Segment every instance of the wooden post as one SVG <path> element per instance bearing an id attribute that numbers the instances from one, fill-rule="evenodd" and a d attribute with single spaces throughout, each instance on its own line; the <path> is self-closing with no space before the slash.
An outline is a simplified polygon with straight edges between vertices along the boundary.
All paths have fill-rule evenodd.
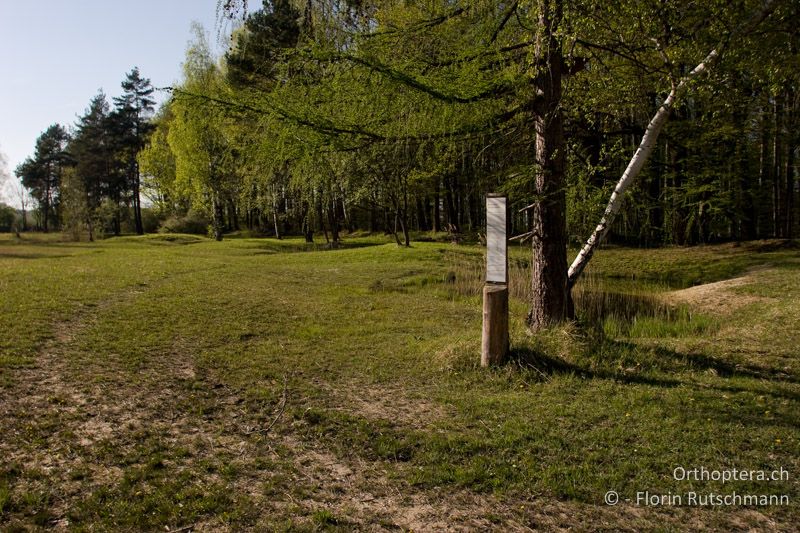
<path id="1" fill-rule="evenodd" d="M 505 361 L 509 348 L 509 329 L 508 318 L 509 314 L 508 301 L 508 285 L 488 284 L 483 287 L 483 320 L 481 366 L 486 367 L 501 364 Z"/>
<path id="2" fill-rule="evenodd" d="M 505 196 L 489 194 L 486 199 L 487 215 L 487 259 L 486 283 L 483 290 L 483 317 L 481 366 L 499 365 L 505 361 L 509 350 L 509 306 L 507 248 L 507 200 Z"/>

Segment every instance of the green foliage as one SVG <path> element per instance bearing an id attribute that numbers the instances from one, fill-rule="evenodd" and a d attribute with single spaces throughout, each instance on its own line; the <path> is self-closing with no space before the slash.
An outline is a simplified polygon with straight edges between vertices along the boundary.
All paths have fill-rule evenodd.
<path id="1" fill-rule="evenodd" d="M 0 232 L 9 232 L 16 228 L 17 212 L 13 207 L 9 206 L 4 203 L 0 202 Z"/>
<path id="2" fill-rule="evenodd" d="M 109 118 L 116 161 L 108 175 L 106 196 L 121 205 L 130 203 L 140 232 L 139 185 L 163 216 L 185 214 L 190 207 L 207 212 L 218 236 L 245 223 L 249 230 L 304 234 L 312 240 L 314 229 L 337 240 L 340 228 L 410 234 L 415 230 L 479 231 L 483 224 L 483 195 L 490 191 L 506 191 L 515 210 L 537 202 L 534 124 L 545 66 L 542 52 L 541 3 L 491 2 L 368 3 L 334 0 L 310 3 L 282 0 L 255 5 L 237 0 L 218 3 L 220 15 L 250 11 L 235 28 L 223 59 L 213 57 L 201 29 L 186 54 L 184 78 L 158 116 L 151 120 L 152 88 L 135 67 L 127 75 Z M 650 163 L 626 197 L 627 207 L 612 229 L 610 239 L 649 246 L 788 235 L 798 230 L 794 164 L 797 154 L 797 36 L 788 26 L 797 6 L 782 0 L 771 3 L 772 12 L 756 29 L 746 22 L 762 5 L 754 0 L 737 3 L 680 1 L 668 3 L 555 2 L 551 7 L 560 21 L 552 37 L 563 52 L 563 96 L 559 105 L 568 135 L 562 150 L 567 154 L 566 211 L 569 237 L 581 241 L 595 225 L 610 192 L 672 82 L 717 46 L 724 55 L 678 102 Z M 54 174 L 44 186 L 42 169 L 33 160 L 23 170 L 50 222 L 56 219 L 58 191 Z M 514 233 L 527 232 L 530 221 L 524 213 L 514 213 Z"/>
<path id="3" fill-rule="evenodd" d="M 207 217 L 201 212 L 191 210 L 184 216 L 172 215 L 165 219 L 160 225 L 158 229 L 159 233 L 181 233 L 201 235 L 205 235 L 208 233 L 209 221 Z"/>
<path id="4" fill-rule="evenodd" d="M 134 68 L 123 83 L 124 95 L 114 99 L 115 108 L 111 109 L 102 90 L 92 100 L 70 135 L 61 125 L 53 125 L 38 138 L 35 154 L 20 165 L 16 171 L 24 186 L 38 203 L 41 227 L 45 231 L 63 222 L 68 232 L 74 236 L 78 225 L 85 224 L 91 239 L 95 232 L 101 233 L 106 230 L 120 234 L 125 216 L 124 211 L 129 206 L 133 207 L 135 225 L 138 232 L 142 230 L 139 197 L 139 172 L 136 157 L 151 129 L 148 119 L 155 103 L 150 97 L 153 91 L 148 80 L 140 77 L 138 69 Z M 109 221 L 108 227 L 95 227 L 95 223 L 103 217 L 97 214 L 105 201 L 115 202 L 117 212 Z M 65 169 L 75 169 L 67 191 L 62 191 Z M 64 208 L 60 205 L 62 192 L 66 193 L 68 206 Z"/>
<path id="5" fill-rule="evenodd" d="M 95 223 L 96 209 L 89 208 L 87 195 L 84 182 L 79 178 L 75 168 L 69 168 L 64 171 L 61 187 L 61 208 L 62 230 L 69 235 L 75 241 L 79 241 L 83 233 Z"/>
<path id="6" fill-rule="evenodd" d="M 134 67 L 121 84 L 124 92 L 120 97 L 114 99 L 115 107 L 113 121 L 115 128 L 118 157 L 124 169 L 126 190 L 130 190 L 136 232 L 140 234 L 144 233 L 141 204 L 141 179 L 137 155 L 146 145 L 148 136 L 153 127 L 149 120 L 153 113 L 155 101 L 151 98 L 154 91 L 149 79 L 141 77 L 138 67 Z"/>
<path id="7" fill-rule="evenodd" d="M 64 169 L 69 163 L 69 155 L 66 150 L 69 136 L 66 130 L 58 124 L 54 124 L 39 136 L 36 142 L 35 154 L 18 166 L 15 172 L 37 202 L 41 211 L 41 221 L 42 229 L 49 231 L 52 222 L 58 223 L 58 208 L 61 177 Z"/>
<path id="8" fill-rule="evenodd" d="M 139 168 L 142 174 L 144 194 L 148 196 L 162 213 L 170 213 L 181 209 L 179 191 L 175 185 L 175 157 L 168 143 L 168 133 L 172 119 L 171 106 L 169 100 L 162 107 L 154 120 L 154 126 L 147 143 L 137 156 Z"/>
<path id="9" fill-rule="evenodd" d="M 540 5 L 468 2 L 455 7 L 446 3 L 353 5 L 333 2 L 334 17 L 322 7 L 306 6 L 302 18 L 287 2 L 277 2 L 250 14 L 226 58 L 227 72 L 235 87 L 228 104 L 249 123 L 243 153 L 254 158 L 253 173 L 245 171 L 246 191 L 281 191 L 283 196 L 312 202 L 338 188 L 354 204 L 378 206 L 400 223 L 426 230 L 431 204 L 444 199 L 436 191 L 448 194 L 443 215 L 451 228 L 478 227 L 481 215 L 460 207 L 491 190 L 507 191 L 514 206 L 530 205 L 535 174 L 531 107 L 536 98 L 536 77 L 543 67 L 534 56 Z M 722 42 L 728 61 L 716 67 L 729 89 L 744 54 L 757 72 L 763 65 L 792 62 L 788 57 L 774 57 L 749 34 L 740 41 L 726 43 L 725 34 L 743 25 L 759 7 L 754 1 L 735 8 L 723 3 L 674 2 L 669 5 L 627 3 L 617 7 L 593 1 L 566 4 L 557 38 L 566 51 L 566 70 L 577 72 L 565 79 L 563 107 L 569 133 L 568 212 L 569 234 L 582 240 L 595 225 L 609 194 L 670 83 Z M 704 241 L 753 234 L 759 227 L 747 205 L 753 205 L 753 168 L 736 164 L 757 136 L 725 138 L 724 147 L 738 146 L 736 158 L 722 149 L 709 158 L 706 133 L 741 131 L 730 118 L 750 104 L 747 95 L 727 99 L 723 85 L 705 80 L 698 91 L 676 108 L 678 126 L 669 127 L 651 166 L 627 199 L 629 206 L 611 237 L 647 245 Z M 718 107 L 734 111 L 717 123 L 680 125 L 685 116 L 714 117 Z M 764 25 L 778 36 L 789 6 L 778 1 L 775 15 Z M 267 200 L 252 202 L 261 208 L 278 210 L 273 192 Z M 222 7 L 235 11 L 242 3 L 226 2 Z M 515 226 L 526 226 L 524 216 L 516 216 Z"/>
<path id="10" fill-rule="evenodd" d="M 232 148 L 224 128 L 226 117 L 219 109 L 199 107 L 195 101 L 219 97 L 225 89 L 222 84 L 221 74 L 211 55 L 203 28 L 195 26 L 195 40 L 188 49 L 184 70 L 185 77 L 184 90 L 173 98 L 171 106 L 172 118 L 166 138 L 175 160 L 175 188 L 179 193 L 191 199 L 194 206 L 205 211 L 212 219 L 213 232 L 218 240 L 222 240 L 223 224 L 222 215 L 226 199 L 235 194 L 235 185 L 232 181 Z"/>
<path id="11" fill-rule="evenodd" d="M 243 26 L 232 37 L 235 46 L 225 55 L 228 79 L 235 85 L 257 86 L 268 88 L 278 82 L 276 74 L 280 71 L 280 64 L 284 59 L 281 55 L 282 51 L 295 47 L 300 36 L 301 29 L 299 24 L 300 14 L 289 0 L 279 0 L 275 2 L 265 1 L 262 8 L 248 15 Z"/>

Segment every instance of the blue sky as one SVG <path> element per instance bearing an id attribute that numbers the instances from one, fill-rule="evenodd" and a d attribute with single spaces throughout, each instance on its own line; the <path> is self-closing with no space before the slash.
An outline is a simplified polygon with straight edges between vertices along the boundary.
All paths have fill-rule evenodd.
<path id="1" fill-rule="evenodd" d="M 211 35 L 211 42 L 217 43 L 216 0 L 0 0 L 0 150 L 8 160 L 8 169 L 12 175 L 15 167 L 33 152 L 36 138 L 51 124 L 72 125 L 84 111 L 92 97 L 102 88 L 110 99 L 121 92 L 120 83 L 134 66 L 157 87 L 167 86 L 180 79 L 182 62 L 189 38 L 192 20 L 200 22 Z"/>

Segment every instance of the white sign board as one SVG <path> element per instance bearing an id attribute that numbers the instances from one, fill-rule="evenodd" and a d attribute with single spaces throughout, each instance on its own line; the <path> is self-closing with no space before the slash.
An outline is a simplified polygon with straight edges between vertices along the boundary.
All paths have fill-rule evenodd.
<path id="1" fill-rule="evenodd" d="M 487 224 L 486 239 L 487 243 L 486 282 L 507 283 L 507 197 L 486 197 Z"/>

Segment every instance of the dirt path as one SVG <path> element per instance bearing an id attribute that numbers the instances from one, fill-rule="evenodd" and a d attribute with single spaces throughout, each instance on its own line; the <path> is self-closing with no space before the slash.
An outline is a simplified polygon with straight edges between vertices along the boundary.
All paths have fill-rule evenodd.
<path id="1" fill-rule="evenodd" d="M 693 308 L 703 311 L 723 315 L 732 313 L 749 304 L 767 301 L 768 298 L 754 295 L 750 295 L 735 291 L 736 288 L 746 286 L 755 282 L 758 274 L 770 268 L 769 264 L 754 268 L 750 269 L 741 276 L 726 280 L 694 286 L 689 288 L 667 293 L 666 298 L 671 303 L 688 305 Z"/>
<path id="2" fill-rule="evenodd" d="M 369 529 L 458 530 L 491 527 L 484 517 L 492 506 L 482 499 L 460 497 L 457 504 L 452 495 L 403 495 L 378 465 L 353 457 L 346 461 L 293 435 L 291 423 L 278 408 L 269 413 L 256 413 L 233 391 L 199 372 L 177 338 L 172 352 L 156 360 L 133 377 L 128 369 L 118 368 L 113 361 L 88 361 L 75 351 L 83 333 L 106 311 L 142 294 L 143 289 L 121 292 L 97 306 L 83 308 L 70 319 L 55 325 L 52 338 L 39 349 L 34 366 L 18 369 L 0 407 L 0 452 L 15 473 L 11 500 L 30 500 L 33 494 L 42 501 L 26 509 L 23 505 L 9 524 L 21 526 L 30 520 L 40 525 L 62 529 L 70 527 L 70 513 L 75 504 L 89 499 L 101 489 L 112 489 L 124 481 L 129 470 L 147 463 L 147 456 L 131 463 L 143 441 L 158 440 L 166 450 L 179 450 L 191 459 L 175 462 L 176 468 L 196 470 L 199 464 L 212 464 L 239 472 L 236 478 L 225 482 L 227 489 L 241 495 L 259 510 L 255 529 L 272 526 L 275 516 L 310 517 L 324 509 L 353 527 Z M 389 405 L 400 405 L 404 420 L 416 421 L 420 413 L 395 390 L 383 396 L 371 388 L 368 396 L 348 399 L 353 412 L 386 419 Z M 287 482 L 279 485 L 280 494 L 265 494 L 264 483 L 277 476 L 288 476 L 288 484 L 306 487 L 300 491 L 285 491 Z M 213 517 L 193 524 L 192 530 L 225 530 L 229 526 Z M 211 484 L 221 482 L 218 472 L 199 475 Z M 274 467 L 266 472 L 252 466 L 266 458 Z"/>

